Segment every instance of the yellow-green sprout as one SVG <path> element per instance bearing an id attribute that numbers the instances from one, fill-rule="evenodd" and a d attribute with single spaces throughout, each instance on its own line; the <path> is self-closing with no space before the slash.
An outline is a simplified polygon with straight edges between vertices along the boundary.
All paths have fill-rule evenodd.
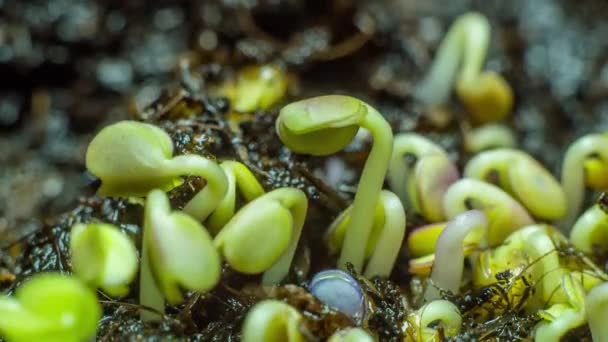
<path id="1" fill-rule="evenodd" d="M 288 83 L 288 78 L 284 69 L 275 65 L 251 65 L 243 68 L 237 72 L 236 80 L 229 80 L 219 89 L 219 93 L 229 98 L 233 103 L 234 110 L 241 112 L 251 112 L 260 109 L 268 109 L 280 101 L 286 94 Z"/>
<path id="2" fill-rule="evenodd" d="M 214 246 L 211 237 L 204 227 L 196 220 L 183 212 L 172 212 L 166 194 L 160 190 L 153 190 L 147 196 L 144 215 L 144 224 L 142 242 L 142 254 L 140 284 L 140 304 L 153 308 L 160 312 L 164 312 L 164 299 L 173 304 L 181 303 L 182 297 L 181 289 L 203 292 L 210 290 L 219 282 L 221 270 L 220 256 Z M 147 320 L 154 318 L 147 312 L 142 311 L 142 318 Z"/>
<path id="3" fill-rule="evenodd" d="M 439 333 L 437 329 L 429 326 L 439 324 L 443 329 L 444 335 L 448 337 L 454 337 L 460 333 L 462 322 L 462 318 L 459 310 L 454 304 L 446 300 L 434 300 L 427 303 L 416 311 L 411 313 L 407 318 L 408 326 L 406 332 L 407 341 L 423 342 L 430 341 L 436 341 L 439 337 Z"/>
<path id="4" fill-rule="evenodd" d="M 380 193 L 389 164 L 393 142 L 392 129 L 380 113 L 369 105 L 353 97 L 338 95 L 329 95 L 307 99 L 289 104 L 282 109 L 276 123 L 276 129 L 282 142 L 294 152 L 315 155 L 328 155 L 338 152 L 352 141 L 361 126 L 369 131 L 375 140 L 363 169 L 353 204 L 352 216 L 345 237 L 338 263 L 340 268 L 345 269 L 348 262 L 352 263 L 356 271 L 360 272 L 363 267 L 365 256 L 365 250 L 373 225 L 373 214 L 380 197 Z"/>
<path id="5" fill-rule="evenodd" d="M 585 308 L 587 316 L 587 320 L 592 334 L 593 341 L 608 341 L 608 282 L 605 282 L 596 286 L 590 290 L 585 299 Z"/>
<path id="6" fill-rule="evenodd" d="M 103 128 L 94 138 L 89 145 L 86 154 L 86 165 L 90 172 L 101 179 L 102 184 L 98 191 L 100 195 L 109 196 L 130 196 L 143 197 L 150 191 L 154 189 L 169 190 L 180 184 L 184 175 L 193 175 L 202 177 L 206 182 L 206 186 L 187 203 L 184 209 L 188 214 L 202 221 L 213 211 L 224 197 L 227 187 L 227 179 L 221 168 L 214 162 L 206 158 L 196 155 L 182 155 L 173 157 L 173 144 L 168 134 L 161 129 L 153 125 L 134 121 L 122 121 Z"/>
<path id="7" fill-rule="evenodd" d="M 447 154 L 442 148 L 421 135 L 409 133 L 395 135 L 388 176 L 390 186 L 403 202 L 408 204 L 429 221 L 436 222 L 444 220 L 445 216 L 441 202 L 447 188 L 458 179 L 459 175 L 455 166 L 450 160 Z"/>
<path id="8" fill-rule="evenodd" d="M 567 214 L 560 223 L 560 226 L 565 232 L 570 230 L 581 208 L 584 199 L 585 187 L 602 190 L 608 188 L 608 135 L 604 134 L 590 134 L 580 138 L 570 145 L 566 152 L 562 167 L 561 182 L 568 201 L 568 207 Z"/>
<path id="9" fill-rule="evenodd" d="M 445 104 L 449 97 L 453 82 L 456 82 L 456 93 L 468 110 L 473 120 L 480 122 L 496 121 L 505 117 L 511 110 L 513 103 L 513 93 L 511 88 L 502 76 L 492 71 L 481 72 L 484 64 L 490 37 L 490 26 L 488 20 L 481 13 L 471 12 L 457 18 L 439 47 L 437 54 L 429 72 L 416 91 L 416 97 L 426 105 L 435 107 Z"/>
<path id="10" fill-rule="evenodd" d="M 132 241 L 114 225 L 101 223 L 93 223 L 91 224 L 77 224 L 72 227 L 70 235 L 70 248 L 73 270 L 76 275 L 86 283 L 93 287 L 101 287 L 108 295 L 117 297 L 126 295 L 129 290 L 129 285 L 133 280 L 136 274 L 138 266 L 138 258 L 137 251 Z"/>
<path id="11" fill-rule="evenodd" d="M 278 188 L 259 197 L 240 209 L 224 227 L 215 238 L 214 244 L 231 267 L 241 273 L 254 274 L 264 272 L 263 283 L 268 284 L 277 284 L 288 274 L 291 263 L 298 244 L 308 207 L 306 195 L 301 190 L 294 188 Z"/>
<path id="12" fill-rule="evenodd" d="M 515 137 L 512 130 L 507 126 L 503 124 L 487 124 L 482 126 L 465 131 L 464 136 L 464 142 L 465 148 L 468 152 L 475 153 L 485 150 L 497 148 L 511 148 L 516 146 Z"/>
<path id="13" fill-rule="evenodd" d="M 43 341 L 48 342 L 80 342 L 94 339 L 98 321 L 101 317 L 102 312 L 94 291 L 75 278 L 55 273 L 42 273 L 34 276 L 22 284 L 11 297 L 0 295 L 0 335 L 8 341 L 17 342 Z"/>
<path id="14" fill-rule="evenodd" d="M 383 189 L 380 194 L 380 199 L 375 211 L 372 230 L 366 248 L 364 276 L 370 278 L 374 276 L 388 277 L 392 271 L 400 250 L 405 233 L 406 225 L 406 218 L 403 206 L 399 198 L 391 192 Z M 352 216 L 353 205 L 351 205 L 334 221 L 328 230 L 326 238 L 328 242 L 331 253 L 338 253 L 342 247 L 344 242 L 344 238 L 350 226 L 349 224 Z"/>
<path id="15" fill-rule="evenodd" d="M 348 328 L 340 330 L 332 335 L 327 341 L 330 342 L 373 342 L 377 340 L 371 336 L 367 331 L 358 327 L 353 328 Z"/>
<path id="16" fill-rule="evenodd" d="M 214 211 L 206 221 L 206 225 L 212 234 L 217 234 L 222 227 L 234 216 L 237 199 L 237 188 L 245 201 L 250 202 L 256 198 L 264 194 L 264 189 L 249 169 L 242 163 L 235 161 L 223 161 L 220 165 L 227 177 L 228 183 L 228 188 L 225 196 Z"/>
<path id="17" fill-rule="evenodd" d="M 439 222 L 415 228 L 408 236 L 407 241 L 407 246 L 411 256 L 414 258 L 422 257 L 434 253 L 436 243 L 442 231 L 446 228 L 447 222 Z"/>
<path id="18" fill-rule="evenodd" d="M 246 316 L 242 330 L 242 342 L 299 342 L 306 341 L 300 329 L 300 325 L 302 321 L 302 316 L 296 309 L 281 301 L 275 300 L 265 300 L 258 303 L 250 309 Z"/>
<path id="19" fill-rule="evenodd" d="M 526 225 L 534 223 L 532 219 L 525 208 L 504 191 L 493 185 L 477 180 L 468 178 L 464 178 L 451 185 L 446 192 L 443 201 L 443 206 L 447 217 L 451 219 L 463 212 L 473 209 L 479 209 L 487 215 L 488 223 L 487 242 L 489 246 L 496 246 L 503 242 L 505 238 L 514 231 Z"/>
<path id="20" fill-rule="evenodd" d="M 599 247 L 603 250 L 608 250 L 608 214 L 597 205 L 594 205 L 582 214 L 575 223 L 570 233 L 570 240 L 573 246 L 579 250 L 589 254 L 593 252 L 593 247 Z"/>
<path id="21" fill-rule="evenodd" d="M 570 331 L 586 323 L 585 297 L 585 291 L 579 280 L 575 278 L 572 274 L 567 273 L 562 275 L 560 286 L 566 294 L 568 303 L 558 303 L 545 310 L 541 310 L 537 313 L 543 320 L 536 325 L 534 332 L 535 342 L 555 341 L 559 341 Z"/>
<path id="22" fill-rule="evenodd" d="M 458 215 L 449 222 L 438 238 L 434 254 L 435 254 L 433 266 L 430 278 L 430 283 L 427 287 L 424 293 L 424 297 L 425 301 L 433 301 L 441 298 L 441 291 L 448 291 L 452 293 L 459 293 L 464 267 L 464 261 L 465 255 L 463 246 L 467 235 L 477 235 L 479 240 L 484 240 L 483 236 L 486 235 L 488 222 L 485 214 L 478 210 L 471 210 Z"/>
<path id="23" fill-rule="evenodd" d="M 464 171 L 464 177 L 478 179 L 495 184 L 511 195 L 520 202 L 536 217 L 547 220 L 555 220 L 565 216 L 567 207 L 566 196 L 559 182 L 538 162 L 525 152 L 513 149 L 496 149 L 479 153 L 468 162 Z"/>

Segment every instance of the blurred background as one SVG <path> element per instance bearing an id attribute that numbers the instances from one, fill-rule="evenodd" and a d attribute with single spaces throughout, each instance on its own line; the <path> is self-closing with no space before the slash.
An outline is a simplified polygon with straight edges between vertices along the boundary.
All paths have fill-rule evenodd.
<path id="1" fill-rule="evenodd" d="M 348 92 L 370 99 L 386 113 L 399 119 L 400 130 L 420 129 L 417 119 L 420 115 L 411 98 L 412 87 L 424 74 L 441 39 L 455 17 L 470 10 L 480 11 L 490 19 L 493 30 L 487 68 L 503 73 L 516 92 L 516 107 L 508 123 L 514 128 L 521 146 L 556 170 L 565 145 L 580 134 L 608 128 L 608 2 L 601 0 L 574 1 L 568 0 L 457 1 L 401 0 L 371 1 L 328 0 L 220 0 L 186 1 L 0 0 L 0 236 L 10 233 L 20 236 L 39 228 L 45 220 L 73 207 L 81 195 L 89 194 L 94 180 L 83 167 L 86 144 L 102 125 L 138 114 L 167 87 L 184 83 L 183 65 L 204 80 L 246 64 L 279 62 L 300 79 L 290 91 L 292 97 L 333 91 Z M 441 138 L 445 134 L 444 145 L 456 144 L 449 132 L 427 128 Z"/>

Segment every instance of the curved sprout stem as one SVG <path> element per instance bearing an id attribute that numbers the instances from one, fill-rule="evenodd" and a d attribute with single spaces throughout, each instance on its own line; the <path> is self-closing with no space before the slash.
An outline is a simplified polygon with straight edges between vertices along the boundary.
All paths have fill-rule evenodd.
<path id="1" fill-rule="evenodd" d="M 592 288 L 587 295 L 585 299 L 585 305 L 589 327 L 594 341 L 608 341 L 608 283 L 605 282 Z"/>
<path id="2" fill-rule="evenodd" d="M 478 210 L 472 210 L 463 213 L 457 216 L 447 224 L 446 228 L 441 233 L 437 242 L 435 250 L 435 259 L 431 273 L 430 279 L 432 284 L 426 288 L 424 295 L 425 301 L 431 301 L 441 298 L 440 290 L 449 291 L 453 293 L 458 293 L 459 291 L 464 265 L 464 260 L 463 241 L 467 235 L 479 229 L 487 230 L 487 219 L 485 214 Z"/>
<path id="3" fill-rule="evenodd" d="M 594 244 L 606 249 L 608 248 L 608 215 L 598 205 L 594 205 L 586 211 L 578 218 L 570 232 L 570 240 L 574 247 L 575 247 L 579 250 L 589 254 L 593 252 Z"/>
<path id="4" fill-rule="evenodd" d="M 373 214 L 389 164 L 393 142 L 392 129 L 380 113 L 370 106 L 366 105 L 368 112 L 360 126 L 368 129 L 373 137 L 374 143 L 364 166 L 353 204 L 353 211 L 349 227 L 346 233 L 342 250 L 338 263 L 340 268 L 345 269 L 348 262 L 352 263 L 356 271 L 360 272 L 363 266 L 365 254 L 365 249 L 371 230 L 373 222 Z"/>

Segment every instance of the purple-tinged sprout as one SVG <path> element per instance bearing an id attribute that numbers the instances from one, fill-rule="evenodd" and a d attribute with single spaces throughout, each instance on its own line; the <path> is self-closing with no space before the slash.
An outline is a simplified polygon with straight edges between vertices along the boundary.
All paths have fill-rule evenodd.
<path id="1" fill-rule="evenodd" d="M 354 278 L 344 271 L 333 269 L 319 272 L 312 279 L 309 286 L 310 292 L 318 299 L 326 305 L 339 311 L 347 315 L 358 322 L 363 318 L 366 312 L 365 299 L 362 289 Z"/>
<path id="2" fill-rule="evenodd" d="M 419 213 L 430 221 L 437 222 L 445 219 L 443 208 L 440 203 L 447 188 L 460 177 L 455 165 L 450 160 L 446 152 L 439 146 L 420 135 L 411 133 L 395 135 L 392 154 L 388 174 L 388 180 L 391 188 L 399 197 L 405 205 L 409 204 Z"/>
<path id="3" fill-rule="evenodd" d="M 519 201 L 536 217 L 548 220 L 555 220 L 564 216 L 566 212 L 566 199 L 565 194 L 559 182 L 537 161 L 525 152 L 513 149 L 502 148 L 480 153 L 473 157 L 467 164 L 464 171 L 464 176 L 485 181 L 496 185 Z"/>
<path id="4" fill-rule="evenodd" d="M 475 153 L 485 150 L 489 150 L 497 148 L 511 148 L 516 146 L 515 138 L 512 130 L 507 126 L 503 124 L 487 124 L 473 129 L 465 128 L 464 137 L 464 142 L 465 148 L 468 152 Z"/>
<path id="5" fill-rule="evenodd" d="M 566 152 L 562 167 L 561 180 L 562 186 L 566 194 L 568 201 L 567 215 L 560 221 L 559 225 L 562 231 L 569 231 L 581 209 L 585 190 L 585 186 L 595 189 L 602 190 L 608 188 L 608 135 L 604 134 L 589 134 L 580 138 L 570 145 Z"/>
<path id="6" fill-rule="evenodd" d="M 581 283 L 576 277 L 566 272 L 562 277 L 560 285 L 562 290 L 566 293 L 567 299 L 567 303 L 558 303 L 545 310 L 540 310 L 537 314 L 543 320 L 537 324 L 534 331 L 535 341 L 543 342 L 544 341 L 559 341 L 570 331 L 585 324 L 585 291 Z M 605 340 L 596 340 L 600 342 Z"/>
<path id="7" fill-rule="evenodd" d="M 438 333 L 437 329 L 429 327 L 433 324 L 439 323 L 443 329 L 445 336 L 452 337 L 459 334 L 462 326 L 462 319 L 461 314 L 456 305 L 446 300 L 433 300 L 409 315 L 407 319 L 412 329 L 406 332 L 407 336 L 411 339 L 403 339 L 409 341 L 434 341 L 438 338 Z M 410 332 L 413 336 L 410 337 Z"/>
<path id="8" fill-rule="evenodd" d="M 464 178 L 451 185 L 446 192 L 443 200 L 443 204 L 446 215 L 450 219 L 467 210 L 476 209 L 482 210 L 486 214 L 488 221 L 487 244 L 492 247 L 501 244 L 507 236 L 516 230 L 524 226 L 534 223 L 530 215 L 522 205 L 501 189 L 493 185 L 477 180 L 468 178 Z"/>
<path id="9" fill-rule="evenodd" d="M 406 223 L 405 211 L 401 202 L 397 196 L 391 192 L 383 189 L 380 194 L 380 200 L 377 205 L 373 217 L 373 222 L 372 229 L 366 248 L 365 259 L 366 263 L 363 273 L 364 276 L 370 278 L 375 276 L 388 277 L 392 271 L 400 250 L 405 235 Z M 326 238 L 329 245 L 330 251 L 337 254 L 342 248 L 346 234 L 349 229 L 353 205 L 351 205 L 339 215 L 329 227 Z"/>
<path id="10" fill-rule="evenodd" d="M 596 246 L 600 247 L 604 250 L 608 250 L 608 214 L 597 205 L 594 205 L 582 214 L 575 223 L 570 233 L 570 240 L 572 244 L 576 249 L 589 254 L 593 252 L 593 247 Z"/>
<path id="11" fill-rule="evenodd" d="M 596 286 L 590 290 L 585 299 L 585 307 L 589 326 L 592 335 L 593 341 L 608 341 L 608 281 Z"/>
<path id="12" fill-rule="evenodd" d="M 464 241 L 468 234 L 477 234 L 482 238 L 488 225 L 487 217 L 482 211 L 476 210 L 472 210 L 460 214 L 450 221 L 440 235 L 435 248 L 435 259 L 430 277 L 431 285 L 426 288 L 424 296 L 426 302 L 441 298 L 440 290 L 449 291 L 453 293 L 458 293 L 460 287 L 464 265 Z"/>

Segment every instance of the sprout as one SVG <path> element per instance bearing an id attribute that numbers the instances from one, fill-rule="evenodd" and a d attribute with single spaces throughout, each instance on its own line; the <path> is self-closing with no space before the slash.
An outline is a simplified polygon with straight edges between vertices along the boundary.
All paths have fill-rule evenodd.
<path id="1" fill-rule="evenodd" d="M 441 298 L 440 290 L 449 291 L 453 293 L 458 293 L 460 287 L 464 265 L 464 253 L 463 246 L 466 235 L 473 234 L 479 236 L 483 236 L 488 225 L 486 216 L 480 210 L 472 210 L 460 214 L 450 221 L 440 235 L 435 248 L 435 259 L 430 278 L 431 282 L 431 286 L 427 286 L 424 295 L 425 301 L 431 301 Z"/>
<path id="2" fill-rule="evenodd" d="M 539 163 L 526 153 L 518 150 L 510 149 L 496 149 L 478 154 L 467 163 L 464 173 L 465 177 L 488 181 L 496 184 L 519 201 L 536 217 L 549 220 L 554 220 L 563 217 L 566 212 L 566 199 L 564 191 L 556 179 Z"/>
<path id="3" fill-rule="evenodd" d="M 512 232 L 526 225 L 534 223 L 532 219 L 526 210 L 516 201 L 501 189 L 488 183 L 472 179 L 466 178 L 455 183 L 448 188 L 443 200 L 443 205 L 448 218 L 453 218 L 457 215 L 465 211 L 473 209 L 479 209 L 487 215 L 488 223 L 487 242 L 489 246 L 495 246 L 501 243 Z"/>
<path id="4" fill-rule="evenodd" d="M 473 153 L 496 148 L 511 148 L 516 146 L 515 136 L 510 128 L 503 124 L 487 124 L 476 128 L 467 130 L 464 135 L 464 141 L 466 150 Z"/>
<path id="5" fill-rule="evenodd" d="M 308 205 L 306 196 L 301 190 L 294 188 L 279 188 L 259 197 L 240 209 L 224 227 L 215 238 L 214 244 L 232 268 L 242 273 L 253 274 L 264 272 L 263 284 L 274 284 L 280 282 L 288 273 L 299 240 L 306 215 Z"/>
<path id="6" fill-rule="evenodd" d="M 343 329 L 333 334 L 328 340 L 328 342 L 372 342 L 376 341 L 367 331 L 361 328 L 356 327 L 350 328 Z"/>
<path id="7" fill-rule="evenodd" d="M 585 323 L 585 291 L 579 280 L 570 274 L 566 273 L 561 277 L 561 287 L 567 295 L 568 300 L 568 304 L 564 304 L 560 303 L 552 305 L 549 309 L 539 311 L 538 315 L 544 320 L 537 324 L 534 332 L 535 340 L 540 342 L 547 341 L 560 341 L 569 331 L 581 326 Z M 594 335 L 594 341 L 603 341 L 601 340 L 596 340 Z M 606 323 L 605 318 L 603 324 Z"/>
<path id="8" fill-rule="evenodd" d="M 100 287 L 108 294 L 116 297 L 126 295 L 129 290 L 128 286 L 132 281 L 137 271 L 138 256 L 137 251 L 131 240 L 116 227 L 110 224 L 97 223 L 99 224 L 77 224 L 71 229 L 70 250 L 74 273 L 85 282 L 93 287 Z"/>
<path id="9" fill-rule="evenodd" d="M 601 209 L 599 205 L 596 204 L 583 213 L 578 219 L 570 232 L 570 240 L 573 246 L 586 253 L 593 253 L 593 246 L 599 246 L 604 250 L 608 250 L 608 216 L 605 211 Z"/>
<path id="10" fill-rule="evenodd" d="M 362 172 L 357 192 L 354 199 L 352 215 L 338 263 L 341 269 L 345 269 L 347 262 L 351 262 L 357 272 L 361 271 L 364 262 L 366 245 L 372 229 L 374 210 L 380 197 L 380 193 L 391 155 L 393 136 L 391 128 L 379 112 L 367 104 L 353 97 L 337 95 L 331 95 L 312 98 L 292 103 L 282 109 L 276 123 L 276 128 L 281 141 L 295 152 L 316 155 L 328 155 L 336 152 L 345 147 L 354 137 L 360 126 L 369 130 L 375 141 Z"/>
<path id="11" fill-rule="evenodd" d="M 365 267 L 364 276 L 369 278 L 376 276 L 388 277 L 393 268 L 400 250 L 405 233 L 406 225 L 406 218 L 403 206 L 397 196 L 391 192 L 383 189 L 380 194 L 380 200 L 377 205 L 373 221 L 373 226 L 372 231 L 368 240 L 365 256 L 367 263 Z M 344 238 L 350 228 L 350 222 L 354 205 L 351 205 L 334 221 L 328 230 L 327 238 L 331 252 L 336 253 L 343 247 Z"/>
<path id="12" fill-rule="evenodd" d="M 513 94 L 510 87 L 503 77 L 492 71 L 481 72 L 488 46 L 490 34 L 490 26 L 487 20 L 483 15 L 474 12 L 460 16 L 453 24 L 440 46 L 430 71 L 416 91 L 416 97 L 427 105 L 435 107 L 447 102 L 453 81 L 460 67 L 460 72 L 456 81 L 456 91 L 460 99 L 465 105 L 475 121 L 481 122 L 496 121 L 502 119 L 510 112 L 513 102 Z"/>
<path id="13" fill-rule="evenodd" d="M 234 161 L 223 161 L 220 165 L 227 177 L 228 183 L 228 188 L 225 196 L 214 211 L 207 220 L 206 225 L 213 235 L 217 234 L 222 227 L 234 216 L 237 197 L 236 191 L 238 186 L 239 191 L 246 202 L 250 202 L 256 198 L 264 194 L 264 190 L 259 182 L 247 167 L 242 163 Z"/>
<path id="14" fill-rule="evenodd" d="M 304 341 L 304 337 L 300 330 L 300 326 L 302 319 L 302 315 L 295 309 L 286 303 L 276 300 L 264 300 L 253 306 L 247 314 L 242 329 L 242 342 L 258 342 L 262 341 L 269 342 L 299 342 Z"/>
<path id="15" fill-rule="evenodd" d="M 349 316 L 359 323 L 362 320 L 366 312 L 365 300 L 363 292 L 357 281 L 344 271 L 338 270 L 326 270 L 316 274 L 311 281 L 309 288 L 311 293 L 318 299 L 326 305 L 339 311 Z"/>
<path id="16" fill-rule="evenodd" d="M 94 291 L 89 288 L 74 278 L 56 273 L 37 274 L 29 279 L 18 288 L 13 297 L 0 296 L 0 334 L 8 340 L 15 342 L 44 341 L 86 341 L 94 338 L 98 322 L 102 312 Z"/>
<path id="17" fill-rule="evenodd" d="M 570 229 L 580 211 L 582 205 L 585 188 L 586 185 L 594 189 L 604 189 L 608 188 L 608 158 L 608 135 L 602 134 L 590 134 L 580 138 L 570 145 L 566 153 L 562 168 L 561 183 L 568 199 L 568 207 L 566 216 L 560 223 L 560 227 L 566 231 Z"/>
<path id="18" fill-rule="evenodd" d="M 448 222 L 440 222 L 419 227 L 410 233 L 407 240 L 408 249 L 412 257 L 416 258 L 428 255 L 434 253 L 436 243 L 441 233 L 444 229 L 447 223 Z"/>
<path id="19" fill-rule="evenodd" d="M 445 336 L 450 337 L 454 337 L 460 333 L 462 322 L 462 318 L 459 310 L 454 304 L 446 300 L 433 300 L 408 316 L 408 322 L 413 330 L 408 331 L 413 335 L 409 340 L 418 342 L 429 341 L 433 341 L 440 337 L 436 328 L 429 327 L 438 323 L 443 329 Z"/>
<path id="20" fill-rule="evenodd" d="M 191 217 L 181 212 L 172 212 L 166 194 L 160 190 L 153 190 L 148 195 L 145 208 L 144 219 L 144 227 L 142 241 L 142 261 L 140 281 L 140 304 L 151 307 L 162 313 L 164 309 L 163 297 L 173 304 L 182 302 L 181 288 L 194 291 L 204 292 L 214 287 L 220 279 L 221 265 L 219 255 L 209 234 L 201 224 Z M 147 320 L 152 319 L 147 313 L 142 312 L 142 318 Z"/>
<path id="21" fill-rule="evenodd" d="M 86 155 L 86 165 L 90 172 L 101 179 L 102 183 L 98 193 L 105 196 L 144 196 L 153 189 L 169 190 L 182 183 L 180 175 L 193 175 L 200 176 L 206 180 L 206 186 L 185 205 L 184 211 L 201 221 L 205 219 L 216 207 L 225 195 L 227 187 L 227 180 L 221 168 L 213 162 L 203 157 L 196 155 L 184 155 L 173 157 L 173 145 L 169 136 L 161 129 L 153 125 L 132 121 L 122 121 L 103 128 L 89 144 Z"/>
<path id="22" fill-rule="evenodd" d="M 405 203 L 409 203 L 419 213 L 432 222 L 443 221 L 445 217 L 442 206 L 437 204 L 441 202 L 447 188 L 459 178 L 458 171 L 444 150 L 429 140 L 419 135 L 407 133 L 409 134 L 400 134 L 395 137 L 388 175 L 390 187 L 400 198 Z"/>
<path id="23" fill-rule="evenodd" d="M 284 70 L 274 65 L 264 65 L 262 66 L 248 66 L 239 71 L 236 82 L 236 87 L 232 95 L 234 109 L 239 112 L 251 112 L 260 109 L 268 109 L 282 99 L 286 92 L 288 83 L 286 74 Z"/>
<path id="24" fill-rule="evenodd" d="M 585 299 L 585 308 L 587 316 L 587 320 L 592 334 L 593 341 L 608 341 L 608 324 L 606 323 L 608 320 L 608 281 L 596 286 L 590 290 Z"/>

